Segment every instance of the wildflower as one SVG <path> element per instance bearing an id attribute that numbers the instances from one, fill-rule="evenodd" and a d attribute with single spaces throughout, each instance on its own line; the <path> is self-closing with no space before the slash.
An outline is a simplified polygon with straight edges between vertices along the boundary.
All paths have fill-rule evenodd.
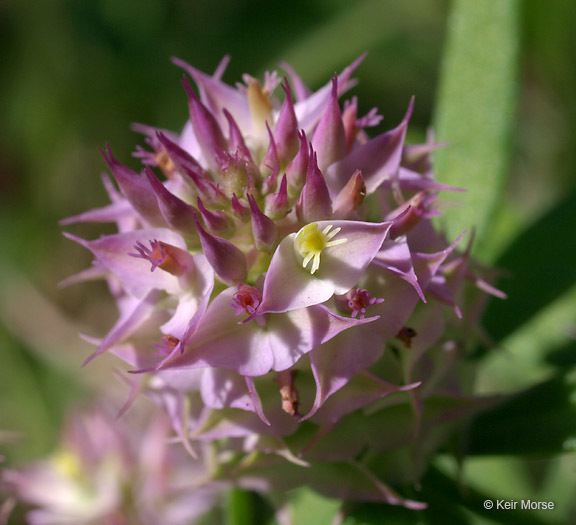
<path id="1" fill-rule="evenodd" d="M 3 480 L 17 501 L 33 507 L 27 513 L 27 523 L 36 524 L 54 523 L 60 524 L 127 523 L 182 525 L 190 523 L 211 508 L 216 502 L 222 485 L 209 484 L 207 461 L 192 461 L 183 449 L 169 443 L 170 427 L 167 417 L 159 412 L 154 415 L 145 427 L 136 419 L 115 420 L 104 407 L 90 407 L 70 414 L 57 450 L 48 457 L 18 469 L 11 469 L 5 472 Z M 198 454 L 204 451 L 197 447 Z M 183 501 L 182 492 L 187 495 Z"/>
<path id="2" fill-rule="evenodd" d="M 339 102 L 354 84 L 352 76 L 363 56 L 313 94 L 288 65 L 284 65 L 288 78 L 282 81 L 276 72 L 267 73 L 262 82 L 248 75 L 235 89 L 221 81 L 227 59 L 209 76 L 179 59 L 173 60 L 195 81 L 197 93 L 186 75 L 182 81 L 190 114 L 181 135 L 138 125 L 152 151 L 139 147 L 135 155 L 145 165 L 141 174 L 117 161 L 109 145 L 103 155 L 121 191 L 109 187 L 112 205 L 75 216 L 63 222 L 108 221 L 118 224 L 119 233 L 90 241 L 66 234 L 95 255 L 95 268 L 68 281 L 75 282 L 99 275 L 114 279 L 121 315 L 115 327 L 98 344 L 94 357 L 110 349 L 127 362 L 135 374 L 151 374 L 143 390 L 170 414 L 173 426 L 183 442 L 260 435 L 262 448 L 301 463 L 282 439 L 299 431 L 299 421 L 308 420 L 319 428 L 315 438 L 300 453 L 306 455 L 320 438 L 329 443 L 334 429 L 360 410 L 393 393 L 406 393 L 406 406 L 429 395 L 418 363 L 443 337 L 441 318 L 445 304 L 461 315 L 458 298 L 466 280 L 498 295 L 474 270 L 468 254 L 456 252 L 460 238 L 450 243 L 435 231 L 432 219 L 437 214 L 436 197 L 439 192 L 458 190 L 434 181 L 429 153 L 439 144 L 405 145 L 405 137 L 415 101 L 410 100 L 404 119 L 394 128 L 370 138 L 364 130 L 381 122 L 375 109 L 359 118 L 356 97 Z M 392 348 L 399 354 L 399 365 L 378 368 Z M 417 507 L 388 492 L 381 498 L 395 504 Z M 342 451 L 328 447 L 325 451 L 350 458 L 356 450 Z M 152 169 L 158 166 L 165 180 Z M 362 436 L 357 445 L 368 443 Z"/>

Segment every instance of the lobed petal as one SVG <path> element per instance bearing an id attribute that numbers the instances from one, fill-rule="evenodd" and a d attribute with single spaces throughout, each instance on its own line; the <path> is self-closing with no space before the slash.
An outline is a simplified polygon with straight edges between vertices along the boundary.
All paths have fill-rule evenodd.
<path id="1" fill-rule="evenodd" d="M 267 373 L 271 370 L 280 371 L 289 368 L 314 347 L 328 341 L 339 333 L 352 327 L 371 322 L 375 318 L 360 320 L 340 317 L 321 305 L 288 312 L 284 314 L 271 314 L 263 327 L 254 322 L 239 323 L 234 309 L 229 306 L 237 289 L 233 287 L 227 289 L 214 298 L 202 319 L 195 334 L 190 338 L 182 355 L 176 355 L 162 366 L 166 368 L 197 368 L 208 367 L 232 369 L 245 376 L 259 376 Z"/>
<path id="2" fill-rule="evenodd" d="M 264 282 L 262 312 L 284 312 L 325 302 L 335 294 L 344 294 L 354 286 L 377 253 L 385 239 L 392 222 L 374 223 L 336 220 L 338 221 L 318 221 L 318 229 L 322 230 L 329 225 L 341 229 L 336 239 L 347 239 L 344 243 L 325 249 L 321 256 L 321 262 L 318 271 L 312 275 L 307 269 L 302 267 L 302 259 L 295 253 L 294 242 L 297 234 L 291 234 L 282 240 L 273 257 Z"/>
<path id="3" fill-rule="evenodd" d="M 71 234 L 63 233 L 66 237 L 80 244 L 91 251 L 102 266 L 115 275 L 130 294 L 138 298 L 144 298 L 152 289 L 160 289 L 172 294 L 181 294 L 181 286 L 178 277 L 162 270 L 150 271 L 150 263 L 146 260 L 130 256 L 134 249 L 134 245 L 139 242 L 146 245 L 152 238 L 177 247 L 186 251 L 186 244 L 180 235 L 170 230 L 162 228 L 151 228 L 105 236 L 93 241 L 87 241 Z"/>

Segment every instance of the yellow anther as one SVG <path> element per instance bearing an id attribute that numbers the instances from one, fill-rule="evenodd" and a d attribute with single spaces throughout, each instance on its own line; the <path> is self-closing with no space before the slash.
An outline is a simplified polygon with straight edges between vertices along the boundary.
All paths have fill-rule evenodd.
<path id="1" fill-rule="evenodd" d="M 174 173 L 176 168 L 173 162 L 165 149 L 161 149 L 156 155 L 156 161 L 158 165 L 167 178 L 171 178 Z"/>
<path id="2" fill-rule="evenodd" d="M 76 454 L 69 450 L 60 450 L 54 458 L 54 463 L 56 470 L 64 476 L 70 478 L 79 478 L 82 471 L 82 466 L 80 460 Z"/>
<path id="3" fill-rule="evenodd" d="M 268 95 L 262 87 L 257 79 L 250 78 L 248 82 L 247 95 L 253 124 L 256 131 L 260 133 L 266 133 L 266 120 L 271 127 L 273 123 L 272 110 Z"/>
<path id="4" fill-rule="evenodd" d="M 332 230 L 332 225 L 325 226 L 324 230 L 320 231 L 317 223 L 310 223 L 302 228 L 297 235 L 295 241 L 295 246 L 296 250 L 303 258 L 302 266 L 306 268 L 311 260 L 313 264 L 309 270 L 312 275 L 317 271 L 320 265 L 320 257 L 323 250 L 327 248 L 341 244 L 347 241 L 346 237 L 343 239 L 331 240 L 341 231 L 340 226 Z"/>

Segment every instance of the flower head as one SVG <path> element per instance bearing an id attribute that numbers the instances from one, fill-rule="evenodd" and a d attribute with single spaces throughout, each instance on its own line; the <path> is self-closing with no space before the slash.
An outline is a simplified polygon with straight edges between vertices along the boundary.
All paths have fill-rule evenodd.
<path id="1" fill-rule="evenodd" d="M 70 414 L 57 450 L 48 457 L 18 469 L 7 470 L 3 480 L 19 501 L 33 508 L 26 513 L 27 523 L 36 524 L 88 525 L 98 523 L 125 523 L 183 525 L 191 523 L 214 505 L 222 486 L 211 482 L 202 447 L 196 449 L 201 459 L 194 461 L 182 448 L 169 444 L 170 424 L 165 414 L 147 415 L 148 424 L 144 425 L 137 419 L 114 419 L 104 407 L 88 407 Z M 182 491 L 188 491 L 185 504 L 181 500 Z"/>
<path id="2" fill-rule="evenodd" d="M 369 138 L 364 129 L 380 124 L 376 109 L 359 118 L 356 97 L 339 102 L 355 82 L 351 78 L 363 56 L 313 94 L 287 64 L 287 80 L 271 72 L 261 81 L 247 74 L 236 88 L 221 81 L 226 61 L 210 76 L 175 58 L 196 84 L 197 92 L 187 76 L 182 79 L 189 117 L 180 135 L 140 126 L 152 151 L 136 150 L 145 168 L 141 174 L 119 163 L 108 146 L 104 156 L 121 192 L 111 191 L 112 205 L 68 219 L 65 224 L 90 220 L 117 222 L 120 233 L 90 241 L 67 235 L 93 252 L 100 274 L 114 280 L 122 316 L 93 355 L 111 350 L 131 365 L 133 373 L 153 375 L 145 391 L 167 410 L 182 441 L 253 435 L 283 436 L 298 432 L 299 420 L 308 419 L 318 426 L 318 434 L 301 453 L 309 451 L 348 415 L 394 392 L 410 392 L 405 405 L 421 406 L 430 391 L 420 385 L 430 374 L 421 373 L 420 361 L 443 337 L 443 308 L 447 305 L 460 315 L 458 303 L 465 280 L 479 282 L 469 258 L 435 231 L 431 218 L 438 213 L 435 202 L 438 192 L 453 189 L 434 181 L 429 157 L 434 145 L 406 146 L 405 137 L 415 100 L 410 101 L 404 119 L 394 128 Z M 280 441 L 261 446 L 298 462 Z M 377 368 L 392 347 L 399 360 Z M 387 492 L 385 501 L 412 505 Z M 367 445 L 369 430 L 357 443 Z M 151 169 L 157 166 L 166 180 Z M 348 457 L 350 451 L 333 452 Z M 191 408 L 183 418 L 183 406 Z"/>

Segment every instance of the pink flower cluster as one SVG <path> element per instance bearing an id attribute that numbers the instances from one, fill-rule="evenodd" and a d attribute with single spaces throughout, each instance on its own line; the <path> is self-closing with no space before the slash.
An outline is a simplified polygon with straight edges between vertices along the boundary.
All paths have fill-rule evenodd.
<path id="1" fill-rule="evenodd" d="M 147 147 L 134 153 L 144 164 L 140 173 L 117 161 L 109 146 L 103 154 L 117 185 L 104 179 L 112 204 L 64 220 L 65 225 L 87 221 L 117 223 L 118 233 L 91 240 L 65 234 L 94 254 L 94 265 L 67 282 L 106 278 L 121 314 L 105 338 L 92 340 L 98 346 L 89 360 L 110 351 L 128 363 L 134 389 L 144 392 L 168 413 L 182 443 L 225 439 L 239 453 L 258 451 L 277 469 L 296 468 L 313 485 L 311 472 L 355 459 L 366 446 L 380 452 L 418 442 L 426 425 L 447 420 L 477 406 L 459 383 L 459 359 L 476 325 L 475 314 L 459 322 L 467 306 L 459 301 L 466 280 L 496 295 L 500 294 L 479 277 L 467 250 L 456 251 L 460 238 L 450 242 L 437 232 L 431 219 L 439 213 L 435 199 L 440 191 L 455 190 L 434 180 L 430 153 L 439 146 L 430 138 L 425 144 L 407 145 L 405 139 L 414 101 L 397 127 L 370 138 L 365 129 L 381 122 L 376 110 L 359 117 L 356 97 L 340 100 L 356 83 L 351 77 L 363 56 L 317 91 L 311 92 L 288 64 L 283 66 L 287 80 L 268 72 L 262 82 L 246 74 L 235 88 L 221 81 L 228 59 L 210 76 L 179 60 L 174 61 L 195 81 L 197 93 L 185 75 L 182 81 L 188 100 L 189 118 L 180 134 L 139 125 L 135 128 L 146 136 Z M 379 482 L 362 484 L 347 469 L 351 463 L 342 463 L 345 476 L 332 475 L 340 484 L 322 482 L 315 488 L 328 494 L 385 501 L 417 508 L 420 504 L 402 499 Z M 231 476 L 252 488 L 268 488 L 284 478 L 279 474 L 246 476 L 251 466 Z M 434 410 L 441 406 L 442 417 L 425 419 L 429 399 Z M 395 425 L 390 406 L 404 414 Z M 354 429 L 345 446 L 341 435 Z M 454 328 L 447 337 L 446 324 L 462 328 Z"/>
<path id="2" fill-rule="evenodd" d="M 139 413 L 137 417 L 115 419 L 109 406 L 91 406 L 70 414 L 65 424 L 58 448 L 49 456 L 19 469 L 6 469 L 0 479 L 20 501 L 32 507 L 25 512 L 26 522 L 32 525 L 131 525 L 189 525 L 215 505 L 224 486 L 213 481 L 209 469 L 207 445 L 195 446 L 196 459 L 192 458 L 182 447 L 169 443 L 171 429 L 169 419 L 162 413 L 149 414 Z"/>

